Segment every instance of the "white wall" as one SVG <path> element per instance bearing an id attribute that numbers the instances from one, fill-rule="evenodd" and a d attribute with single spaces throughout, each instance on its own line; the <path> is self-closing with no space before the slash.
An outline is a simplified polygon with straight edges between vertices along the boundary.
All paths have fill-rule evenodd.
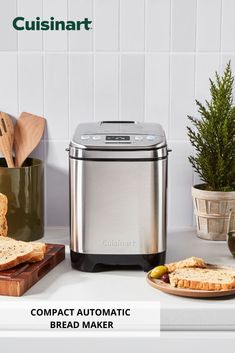
<path id="1" fill-rule="evenodd" d="M 191 196 L 191 185 L 196 179 L 186 158 L 192 151 L 186 136 L 187 114 L 196 114 L 194 100 L 208 97 L 208 78 L 216 69 L 221 70 L 230 57 L 235 65 L 235 0 L 229 0 L 7 0 L 0 0 L 0 109 L 16 117 L 22 110 L 45 116 L 48 123 L 47 130 L 42 143 L 36 154 L 45 160 L 46 194 L 46 221 L 49 226 L 63 226 L 68 224 L 68 165 L 66 148 L 76 125 L 80 122 L 104 119 L 122 119 L 159 122 L 163 125 L 173 152 L 169 159 L 170 170 L 169 177 L 169 227 L 186 227 L 192 225 L 193 215 Z M 94 18 L 94 29 L 89 32 L 17 32 L 12 29 L 11 21 L 17 14 L 33 20 L 37 16 L 46 19 L 51 16 L 60 19 L 80 19 L 84 17 Z"/>

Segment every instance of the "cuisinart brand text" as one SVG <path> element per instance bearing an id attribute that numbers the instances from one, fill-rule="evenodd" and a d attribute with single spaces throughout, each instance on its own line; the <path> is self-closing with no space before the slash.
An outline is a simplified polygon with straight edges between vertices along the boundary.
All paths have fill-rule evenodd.
<path id="1" fill-rule="evenodd" d="M 117 240 L 103 240 L 103 243 L 102 244 L 107 247 L 129 247 L 134 246 L 136 245 L 136 241 L 132 240 L 127 241 Z"/>
<path id="2" fill-rule="evenodd" d="M 82 19 L 84 20 L 74 21 L 69 20 L 65 21 L 61 20 L 57 20 L 56 21 L 54 17 L 52 17 L 51 16 L 49 20 L 43 20 L 42 21 L 40 17 L 38 17 L 37 16 L 35 20 L 28 20 L 23 17 L 17 17 L 13 20 L 12 24 L 15 30 L 22 31 L 24 30 L 29 31 L 48 31 L 46 30 L 57 31 L 61 30 L 64 31 L 77 31 L 84 30 L 88 31 L 93 28 L 91 27 L 92 21 L 87 18 Z"/>

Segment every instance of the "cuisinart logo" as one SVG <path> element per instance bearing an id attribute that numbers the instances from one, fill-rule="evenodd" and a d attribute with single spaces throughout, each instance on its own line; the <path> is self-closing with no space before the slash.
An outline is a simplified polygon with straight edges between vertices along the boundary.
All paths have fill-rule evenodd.
<path id="1" fill-rule="evenodd" d="M 87 18 L 82 19 L 84 20 L 74 21 L 69 20 L 67 21 L 57 20 L 56 21 L 54 17 L 52 17 L 51 16 L 49 20 L 41 20 L 39 16 L 38 18 L 37 16 L 35 20 L 28 20 L 23 17 L 17 17 L 13 20 L 12 24 L 14 28 L 18 31 L 49 31 L 47 30 L 56 31 L 77 31 L 84 30 L 88 31 L 93 28 L 91 27 L 92 21 Z"/>
<path id="2" fill-rule="evenodd" d="M 132 240 L 128 241 L 116 240 L 103 240 L 103 243 L 102 244 L 106 247 L 132 247 L 136 245 L 136 241 Z"/>

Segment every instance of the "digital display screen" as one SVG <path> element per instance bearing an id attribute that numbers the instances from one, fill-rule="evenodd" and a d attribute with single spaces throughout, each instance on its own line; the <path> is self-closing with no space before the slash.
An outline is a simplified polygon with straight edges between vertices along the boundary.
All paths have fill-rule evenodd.
<path id="1" fill-rule="evenodd" d="M 130 141 L 130 136 L 106 136 L 106 141 Z"/>

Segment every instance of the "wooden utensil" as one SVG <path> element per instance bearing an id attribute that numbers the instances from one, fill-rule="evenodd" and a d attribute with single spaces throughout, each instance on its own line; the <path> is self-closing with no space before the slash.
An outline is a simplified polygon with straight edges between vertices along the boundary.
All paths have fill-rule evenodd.
<path id="1" fill-rule="evenodd" d="M 0 112 L 0 149 L 6 159 L 7 165 L 10 168 L 14 168 L 14 164 L 12 156 L 12 152 L 14 137 L 14 126 L 12 120 L 9 116 L 9 115 L 3 112 Z"/>
<path id="2" fill-rule="evenodd" d="M 47 249 L 44 260 L 33 263 L 23 263 L 11 269 L 0 272 L 0 295 L 15 296 L 21 296 L 30 288 L 65 258 L 65 246 L 57 244 L 47 244 Z"/>
<path id="3" fill-rule="evenodd" d="M 22 112 L 16 124 L 15 129 L 14 143 L 15 153 L 15 163 L 16 167 L 21 167 L 25 160 L 35 148 L 39 143 L 43 134 L 45 126 L 45 119 L 39 116 L 34 115 L 24 112 Z"/>

